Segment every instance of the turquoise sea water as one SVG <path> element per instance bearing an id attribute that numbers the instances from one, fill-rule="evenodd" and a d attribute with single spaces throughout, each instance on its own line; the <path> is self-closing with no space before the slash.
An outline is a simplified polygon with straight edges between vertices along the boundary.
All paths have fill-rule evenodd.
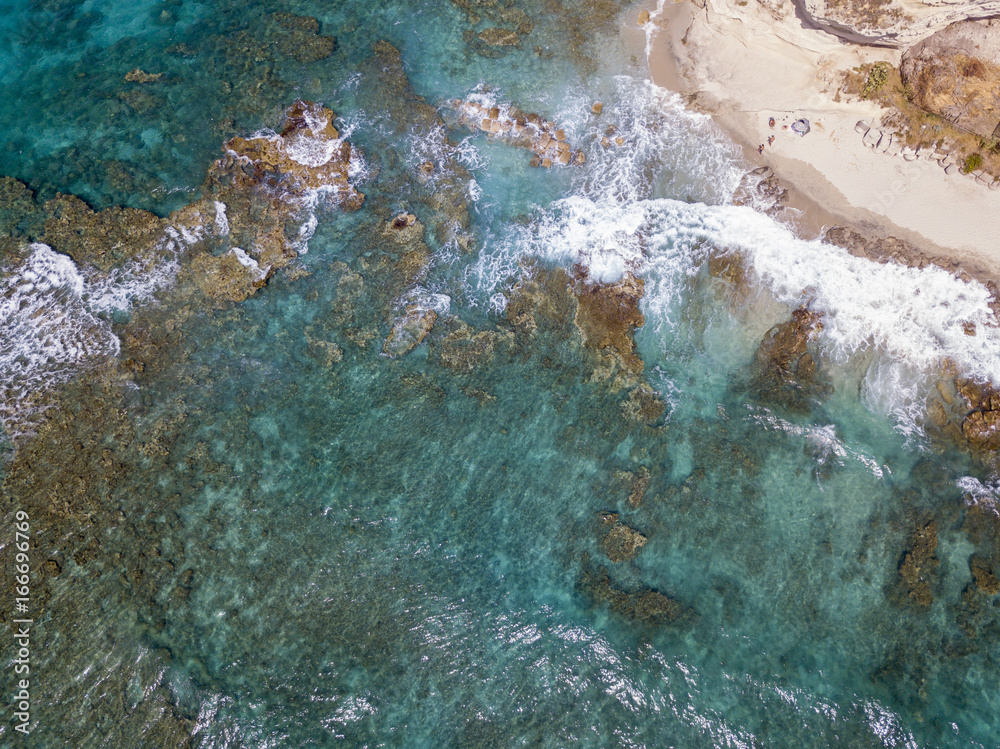
<path id="1" fill-rule="evenodd" d="M 27 183 L 39 202 L 70 192 L 97 209 L 124 205 L 164 215 L 194 200 L 225 139 L 273 127 L 296 97 L 323 102 L 365 159 L 354 180 L 367 199 L 360 212 L 321 211 L 306 252 L 244 303 L 214 303 L 124 275 L 105 283 L 36 249 L 29 279 L 23 243 L 43 237 L 43 219 L 5 207 L 4 271 L 1 369 L 7 434 L 3 515 L 29 511 L 33 526 L 31 735 L 22 736 L 5 710 L 0 744 L 31 747 L 582 746 L 711 747 L 994 747 L 1000 745 L 1000 604 L 973 581 L 970 558 L 1000 574 L 995 478 L 986 464 L 922 429 L 924 409 L 946 357 L 962 372 L 989 377 L 996 357 L 984 293 L 940 272 L 876 266 L 791 232 L 732 197 L 751 168 L 709 121 L 646 82 L 641 36 L 630 30 L 638 8 L 607 2 L 222 3 L 9 2 L 3 11 L 1 173 Z M 607 360 L 582 344 L 570 282 L 581 266 L 608 284 L 630 271 L 645 282 L 635 342 L 645 365 L 640 381 L 607 377 Z M 447 101 L 470 96 L 555 120 L 587 161 L 551 171 L 530 166 L 529 152 L 457 126 Z M 824 329 L 810 345 L 818 381 L 777 384 L 762 373 L 756 353 L 767 332 L 805 302 L 824 314 Z M 439 311 L 432 333 L 408 355 L 389 359 L 381 349 L 399 309 L 415 298 Z M 382 227 L 401 211 L 418 216 L 432 260 L 423 276 L 408 275 Z M 932 522 L 936 547 L 918 563 L 930 603 L 920 604 L 901 580 L 908 554 L 916 554 Z M 607 511 L 647 540 L 629 560 L 609 554 Z M 314 18 L 337 46 L 314 55 L 279 12 Z M 656 392 L 664 411 L 632 419 L 643 379 Z M 519 33 L 518 46 L 489 46 L 476 35 L 495 26 Z M 15 692 L 11 638 L 3 636 L 3 696 Z M 27 391 L 55 392 L 60 406 L 32 416 Z M 463 204 L 440 207 L 448 168 L 462 185 Z M 709 261 L 723 254 L 746 276 L 721 274 Z M 52 325 L 26 335 L 21 309 Z M 164 76 L 148 84 L 124 81 L 133 68 Z M 535 328 L 517 322 L 517 309 L 531 310 Z M 423 162 L 437 164 L 434 179 L 418 177 Z M 963 335 L 961 322 L 976 321 L 979 336 Z"/>

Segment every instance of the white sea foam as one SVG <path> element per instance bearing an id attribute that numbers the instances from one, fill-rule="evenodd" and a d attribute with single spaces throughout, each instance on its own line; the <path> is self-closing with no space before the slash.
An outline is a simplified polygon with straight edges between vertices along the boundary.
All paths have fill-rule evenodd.
<path id="1" fill-rule="evenodd" d="M 226 208 L 225 204 L 219 201 L 214 201 L 216 212 L 215 224 L 216 234 L 219 236 L 225 236 L 229 234 L 230 229 L 226 212 Z"/>
<path id="2" fill-rule="evenodd" d="M 408 290 L 398 301 L 395 306 L 399 308 L 406 308 L 412 306 L 423 311 L 434 311 L 441 315 L 445 315 L 449 312 L 451 303 L 451 296 L 437 292 L 422 286 L 417 286 Z"/>
<path id="3" fill-rule="evenodd" d="M 587 160 L 574 179 L 573 194 L 537 210 L 531 227 L 512 227 L 508 235 L 486 246 L 464 276 L 470 291 L 484 300 L 512 287 L 528 255 L 564 266 L 583 264 L 595 279 L 610 283 L 629 271 L 646 278 L 644 309 L 649 324 L 664 333 L 679 322 L 692 277 L 706 260 L 709 250 L 738 252 L 766 291 L 790 307 L 807 304 L 824 315 L 819 343 L 828 360 L 843 367 L 860 356 L 869 360 L 860 382 L 861 395 L 869 409 L 892 418 L 903 433 L 918 436 L 928 394 L 947 359 L 966 375 L 1000 384 L 1000 328 L 989 306 L 989 289 L 933 266 L 922 269 L 870 262 L 833 245 L 798 239 L 788 227 L 750 208 L 728 204 L 745 171 L 733 148 L 705 117 L 685 112 L 678 98 L 642 80 L 615 78 L 616 96 L 599 118 L 580 117 L 572 126 L 586 133 Z M 623 145 L 601 145 L 602 129 L 611 123 Z M 665 194 L 682 195 L 687 201 L 656 198 Z M 965 334 L 974 325 L 975 336 Z"/>
<path id="4" fill-rule="evenodd" d="M 236 258 L 238 262 L 252 272 L 256 281 L 263 280 L 267 275 L 269 268 L 262 269 L 257 261 L 251 257 L 243 250 L 237 247 L 232 247 L 227 254 L 230 254 Z"/>
<path id="5" fill-rule="evenodd" d="M 833 463 L 843 466 L 846 460 L 852 460 L 865 466 L 875 478 L 880 479 L 887 473 L 891 473 L 889 467 L 879 463 L 875 457 L 862 450 L 850 446 L 838 437 L 834 425 L 805 425 L 793 423 L 777 416 L 769 408 L 748 406 L 749 419 L 754 422 L 772 430 L 802 438 L 809 452 L 820 467 Z"/>
<path id="6" fill-rule="evenodd" d="M 964 476 L 955 481 L 959 489 L 965 493 L 967 506 L 977 506 L 992 514 L 1000 516 L 1000 507 L 997 502 L 1000 498 L 1000 480 L 989 481 L 985 485 L 975 478 L 970 476 Z"/>
<path id="7" fill-rule="evenodd" d="M 37 394 L 67 380 L 81 367 L 101 362 L 119 353 L 120 344 L 107 323 L 97 318 L 88 310 L 83 298 L 88 288 L 86 281 L 70 258 L 55 252 L 46 245 L 37 243 L 30 246 L 30 255 L 15 269 L 6 269 L 0 276 L 0 414 L 9 438 L 15 441 L 29 433 L 40 408 Z"/>

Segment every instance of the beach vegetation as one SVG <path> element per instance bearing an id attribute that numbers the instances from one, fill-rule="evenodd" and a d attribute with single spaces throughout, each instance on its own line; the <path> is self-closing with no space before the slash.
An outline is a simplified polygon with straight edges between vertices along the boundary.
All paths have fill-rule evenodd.
<path id="1" fill-rule="evenodd" d="M 947 151 L 965 173 L 981 170 L 1000 178 L 1000 141 L 965 130 L 941 116 L 922 107 L 921 81 L 907 83 L 903 81 L 899 69 L 885 62 L 860 66 L 845 72 L 839 93 L 877 102 L 884 110 L 878 127 L 895 131 L 902 143 L 913 149 Z M 974 81 L 979 69 L 969 68 Z M 973 155 L 971 168 L 965 169 Z"/>
<path id="2" fill-rule="evenodd" d="M 889 74 L 891 67 L 888 63 L 880 62 L 870 67 L 863 87 L 860 93 L 862 99 L 871 99 L 884 87 L 889 78 Z"/>
<path id="3" fill-rule="evenodd" d="M 980 168 L 983 163 L 983 156 L 977 152 L 968 155 L 963 162 L 962 172 L 968 174 Z"/>

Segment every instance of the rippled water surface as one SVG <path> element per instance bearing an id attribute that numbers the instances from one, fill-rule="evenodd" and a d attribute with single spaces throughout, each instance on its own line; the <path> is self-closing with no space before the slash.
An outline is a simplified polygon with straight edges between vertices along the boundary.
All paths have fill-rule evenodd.
<path id="1" fill-rule="evenodd" d="M 636 8 L 607 0 L 267 3 L 187 2 L 15 2 L 2 10 L 0 172 L 28 185 L 27 197 L 7 181 L 0 196 L 0 370 L 5 522 L 19 510 L 32 516 L 32 710 L 27 738 L 5 717 L 0 744 L 45 747 L 527 746 L 770 747 L 996 747 L 1000 741 L 1000 604 L 988 577 L 1000 574 L 1000 529 L 992 464 L 953 438 L 964 414 L 955 374 L 989 380 L 1000 370 L 988 290 L 936 270 L 872 264 L 826 243 L 804 241 L 754 207 L 751 168 L 710 121 L 647 82 Z M 271 172 L 263 199 L 241 203 L 204 177 L 230 137 L 280 132 L 284 110 L 300 97 L 332 108 L 340 134 L 358 150 L 349 178 L 366 199 L 357 212 L 307 204 L 284 229 L 299 254 L 243 302 L 213 296 L 198 284 L 198 255 L 220 255 L 286 201 L 289 176 Z M 581 163 L 533 167 L 532 152 L 460 122 L 453 100 L 538 114 L 560 128 Z M 95 210 L 126 207 L 165 216 L 204 197 L 218 201 L 212 229 L 187 237 L 176 214 L 154 230 L 155 259 L 127 261 L 145 214 L 104 213 L 105 225 L 52 199 L 76 194 Z M 426 339 L 398 357 L 382 347 L 406 311 L 435 315 Z M 767 342 L 788 331 L 793 309 L 814 315 L 791 362 Z M 4 699 L 15 691 L 11 639 L 4 636 Z M 416 235 L 392 225 L 413 215 Z"/>

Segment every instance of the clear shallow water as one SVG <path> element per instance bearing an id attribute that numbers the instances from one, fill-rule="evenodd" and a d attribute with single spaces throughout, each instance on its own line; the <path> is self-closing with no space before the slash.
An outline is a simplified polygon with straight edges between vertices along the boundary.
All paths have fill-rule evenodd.
<path id="1" fill-rule="evenodd" d="M 23 267 L 4 298 L 36 298 L 77 320 L 93 315 L 113 355 L 136 356 L 148 338 L 158 354 L 130 379 L 109 377 L 85 349 L 32 349 L 31 340 L 62 343 L 58 319 L 23 341 L 24 323 L 7 318 L 5 376 L 24 388 L 62 387 L 70 414 L 5 464 L 4 513 L 28 506 L 37 525 L 37 700 L 29 746 L 389 746 L 996 746 L 997 598 L 967 590 L 970 555 L 991 558 L 995 536 L 970 521 L 958 480 L 987 473 L 961 453 L 930 447 L 912 418 L 933 386 L 926 364 L 947 355 L 975 374 L 994 371 L 983 295 L 946 277 L 865 265 L 821 244 L 799 242 L 764 216 L 729 204 L 745 168 L 711 125 L 647 83 L 600 6 L 523 7 L 533 25 L 518 48 L 485 49 L 464 31 L 526 23 L 517 6 L 474 6 L 475 19 L 449 3 L 395 4 L 375 18 L 362 3 L 294 7 L 339 40 L 332 57 L 307 64 L 275 51 L 274 7 L 189 3 L 94 9 L 87 5 L 13 7 L 5 22 L 30 24 L 5 52 L 10 133 L 2 168 L 48 198 L 60 189 L 104 205 L 135 205 L 162 213 L 190 201 L 225 137 L 276 125 L 296 95 L 328 103 L 366 157 L 365 206 L 358 214 L 323 213 L 300 263 L 309 276 L 276 275 L 258 295 L 238 305 L 191 307 L 163 291 L 115 317 L 108 295 L 66 269 L 57 285 L 82 292 L 23 292 Z M 501 311 L 528 286 L 523 267 L 533 257 L 550 270 L 584 262 L 593 276 L 612 282 L 628 269 L 645 279 L 645 325 L 635 333 L 647 379 L 667 403 L 666 416 L 644 424 L 626 417 L 629 390 L 595 376 L 596 355 L 581 346 L 565 279 L 543 288 L 551 302 L 531 336 Z M 469 174 L 469 253 L 456 246 L 415 167 L 442 154 L 441 131 L 422 126 L 415 96 L 437 105 L 473 93 L 557 120 L 588 155 L 582 168 L 545 171 L 527 166 L 531 155 L 460 129 L 449 133 Z M 827 317 L 814 351 L 828 388 L 788 401 L 761 386 L 751 363 L 764 333 L 809 298 Z M 379 355 L 400 297 L 447 294 L 448 308 L 425 343 L 398 360 Z M 397 253 L 378 234 L 382 222 L 404 209 L 420 217 L 435 260 L 420 283 L 399 283 Z M 898 568 L 915 535 L 934 520 L 938 564 L 928 565 L 933 604 L 919 608 L 900 588 Z M 613 511 L 648 540 L 633 560 L 612 563 L 602 546 L 601 511 Z M 706 270 L 712 246 L 742 253 L 751 283 L 740 290 Z M 463 347 L 462 324 L 494 334 L 492 350 L 467 368 L 449 358 Z M 671 622 L 644 617 L 636 601 L 651 590 L 677 601 Z M 408 84 L 369 59 L 380 38 L 397 45 Z M 17 379 L 26 357 L 11 341 L 37 352 L 40 380 Z M 170 81 L 127 87 L 121 78 L 138 66 Z M 902 288 L 886 311 L 860 292 Z M 628 501 L 642 472 L 650 479 L 640 505 Z M 599 143 L 610 124 L 625 142 L 607 150 Z M 960 330 L 963 319 L 984 331 L 973 341 Z M 574 32 L 610 34 L 592 45 Z M 606 104 L 600 119 L 587 113 L 598 98 Z"/>

